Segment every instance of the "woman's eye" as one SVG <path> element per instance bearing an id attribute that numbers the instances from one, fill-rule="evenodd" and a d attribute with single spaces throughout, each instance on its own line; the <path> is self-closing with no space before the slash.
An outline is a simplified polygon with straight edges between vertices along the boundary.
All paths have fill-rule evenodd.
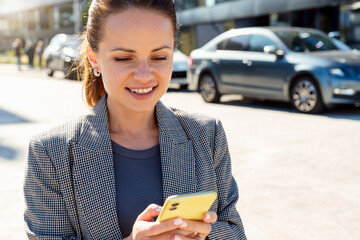
<path id="1" fill-rule="evenodd" d="M 168 59 L 165 57 L 156 57 L 154 58 L 153 59 L 153 60 L 158 61 L 164 61 Z"/>
<path id="2" fill-rule="evenodd" d="M 115 58 L 115 61 L 118 62 L 124 62 L 131 61 L 131 58 Z"/>

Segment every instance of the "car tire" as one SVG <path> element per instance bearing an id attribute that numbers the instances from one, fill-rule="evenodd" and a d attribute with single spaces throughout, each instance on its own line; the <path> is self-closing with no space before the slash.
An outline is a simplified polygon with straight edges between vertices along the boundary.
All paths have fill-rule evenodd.
<path id="1" fill-rule="evenodd" d="M 51 68 L 47 68 L 46 72 L 47 70 L 47 74 L 49 77 L 53 77 L 54 73 L 54 72 Z"/>
<path id="2" fill-rule="evenodd" d="M 325 107 L 321 95 L 320 90 L 316 82 L 312 78 L 308 77 L 300 77 L 293 83 L 291 89 L 290 95 L 291 102 L 293 106 L 298 112 L 305 113 L 319 113 L 323 111 Z"/>
<path id="3" fill-rule="evenodd" d="M 209 74 L 205 74 L 201 76 L 198 89 L 200 94 L 204 100 L 206 102 L 211 103 L 215 103 L 219 102 L 221 96 L 218 91 L 215 79 Z"/>
<path id="4" fill-rule="evenodd" d="M 187 90 L 188 88 L 188 84 L 183 84 L 185 85 L 180 85 L 180 89 L 183 90 Z"/>

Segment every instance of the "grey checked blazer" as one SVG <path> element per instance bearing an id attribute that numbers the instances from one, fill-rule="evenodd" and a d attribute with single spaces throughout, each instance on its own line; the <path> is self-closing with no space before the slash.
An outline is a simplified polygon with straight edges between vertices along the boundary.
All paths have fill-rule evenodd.
<path id="1" fill-rule="evenodd" d="M 107 118 L 106 95 L 97 103 L 92 112 L 75 121 L 60 126 L 34 138 L 30 142 L 24 188 L 26 207 L 24 215 L 26 230 L 29 239 L 50 239 L 54 240 L 67 239 L 122 239 L 116 213 L 116 199 L 113 158 Z M 159 126 L 159 136 L 162 170 L 164 200 L 171 195 L 213 190 L 218 191 L 218 198 L 210 209 L 218 213 L 218 222 L 212 224 L 212 230 L 208 238 L 212 240 L 246 239 L 242 223 L 235 207 L 238 197 L 237 185 L 231 174 L 231 166 L 225 133 L 220 122 L 200 115 L 189 114 L 175 109 L 170 109 L 159 101 L 156 106 L 156 114 Z"/>

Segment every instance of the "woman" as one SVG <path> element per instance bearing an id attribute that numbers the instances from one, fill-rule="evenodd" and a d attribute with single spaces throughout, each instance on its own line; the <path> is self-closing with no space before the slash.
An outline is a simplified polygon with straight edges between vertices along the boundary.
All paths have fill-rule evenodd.
<path id="1" fill-rule="evenodd" d="M 75 121 L 58 127 L 31 140 L 24 188 L 26 202 L 25 219 L 28 237 L 38 239 L 169 239 L 177 240 L 198 239 L 246 239 L 240 218 L 235 207 L 238 196 L 236 184 L 231 174 L 230 159 L 224 132 L 220 122 L 207 117 L 189 114 L 179 110 L 168 108 L 158 100 L 166 92 L 171 76 L 177 26 L 173 0 L 94 0 L 91 5 L 84 44 L 84 61 L 85 69 L 84 86 L 87 103 L 92 107 L 92 112 Z M 192 221 L 179 218 L 158 222 L 152 221 L 160 212 L 160 206 L 169 195 L 216 190 L 219 196 L 208 213 L 204 214 L 203 221 Z"/>

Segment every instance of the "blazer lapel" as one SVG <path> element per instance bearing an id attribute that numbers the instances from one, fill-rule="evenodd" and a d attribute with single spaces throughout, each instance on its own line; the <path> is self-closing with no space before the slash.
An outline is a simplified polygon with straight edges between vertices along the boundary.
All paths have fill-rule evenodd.
<path id="1" fill-rule="evenodd" d="M 73 151 L 74 160 L 73 173 L 75 190 L 81 212 L 89 230 L 90 234 L 93 239 L 122 239 L 120 230 L 117 219 L 116 208 L 116 192 L 112 150 L 108 124 L 106 105 L 106 93 L 98 104 L 93 108 L 93 113 L 85 116 L 79 137 L 79 141 L 74 144 Z M 173 111 L 159 101 L 156 106 L 156 114 L 159 126 L 159 136 L 163 184 L 163 200 L 172 195 L 196 192 L 195 167 L 195 159 L 192 142 L 188 138 L 178 118 Z"/>
<path id="2" fill-rule="evenodd" d="M 159 126 L 159 139 L 162 169 L 163 187 L 163 200 L 172 195 L 182 194 L 196 192 L 195 167 L 195 159 L 192 142 L 188 138 L 178 118 L 172 110 L 166 107 L 163 103 L 159 101 L 156 106 L 156 113 Z"/>
<path id="3" fill-rule="evenodd" d="M 90 233 L 93 239 L 122 239 L 121 233 L 118 224 L 116 209 L 116 195 L 114 169 L 110 135 L 109 134 L 106 104 L 106 93 L 103 97 L 93 109 L 93 113 L 85 116 L 78 143 L 74 145 L 74 160 L 73 175 L 76 194 L 79 200 L 78 203 Z"/>

